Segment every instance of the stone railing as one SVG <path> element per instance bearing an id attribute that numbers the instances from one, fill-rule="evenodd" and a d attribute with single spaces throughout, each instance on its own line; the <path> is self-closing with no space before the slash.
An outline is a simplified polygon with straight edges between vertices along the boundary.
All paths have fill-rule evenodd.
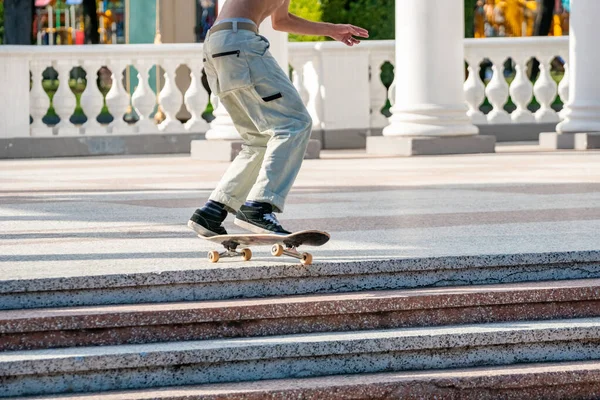
<path id="1" fill-rule="evenodd" d="M 556 37 L 534 38 L 521 38 L 465 39 L 465 58 L 468 65 L 468 77 L 464 85 L 466 101 L 469 107 L 468 113 L 476 124 L 539 123 L 559 123 L 559 116 L 552 106 L 557 99 L 557 92 L 562 103 L 566 103 L 569 89 L 568 69 L 569 43 L 568 37 Z M 487 85 L 483 84 L 478 73 L 480 65 L 484 59 L 491 64 L 492 75 Z M 533 57 L 539 62 L 539 75 L 533 84 L 529 78 L 528 71 Z M 513 74 L 510 85 L 505 78 L 505 62 L 509 57 L 512 61 Z M 486 97 L 492 108 L 486 116 L 479 110 Z M 514 110 L 509 114 L 505 109 L 510 96 Z M 538 106 L 535 112 L 530 111 L 534 95 Z"/>
<path id="2" fill-rule="evenodd" d="M 32 121 L 29 132 L 4 128 L 0 137 L 23 136 L 134 134 L 147 134 L 164 132 L 183 133 L 187 132 L 202 133 L 208 129 L 208 123 L 201 117 L 209 102 L 209 95 L 202 85 L 202 46 L 198 44 L 157 45 L 21 47 L 6 46 L 0 49 L 0 58 L 7 60 L 0 65 L 0 76 L 5 89 L 12 99 L 5 100 L 0 111 L 5 119 L 23 118 L 23 105 L 28 104 L 27 109 Z M 160 89 L 158 95 L 152 89 L 150 74 L 160 65 L 160 79 L 156 80 Z M 158 126 L 152 117 L 158 104 L 164 116 Z M 176 116 L 184 108 L 188 113 L 187 123 L 183 124 Z M 183 91 L 178 86 L 176 81 L 181 79 L 186 81 Z M 128 85 L 132 81 L 136 84 Z"/>
<path id="3" fill-rule="evenodd" d="M 3 95 L 0 101 L 0 137 L 130 134 L 175 133 L 205 133 L 208 129 L 212 109 L 207 92 L 202 82 L 202 44 L 170 44 L 166 45 L 140 45 L 61 47 L 0 47 L 0 89 Z M 558 95 L 564 102 L 568 95 L 568 79 L 557 80 L 567 75 L 568 38 L 522 38 L 500 39 L 465 39 L 465 56 L 468 75 L 464 85 L 469 114 L 476 124 L 541 123 L 559 122 L 559 115 L 553 107 Z M 352 48 L 334 42 L 290 43 L 289 59 L 293 80 L 313 117 L 315 128 L 324 131 L 358 131 L 373 133 L 387 126 L 393 90 L 394 41 L 369 41 Z M 527 77 L 527 64 L 533 57 L 540 61 L 540 74 L 534 85 Z M 158 125 L 153 117 L 158 105 L 164 115 Z M 160 66 L 160 79 L 149 78 L 156 65 Z M 152 88 L 151 82 L 158 84 L 158 95 Z M 28 117 L 32 123 L 27 127 Z"/>

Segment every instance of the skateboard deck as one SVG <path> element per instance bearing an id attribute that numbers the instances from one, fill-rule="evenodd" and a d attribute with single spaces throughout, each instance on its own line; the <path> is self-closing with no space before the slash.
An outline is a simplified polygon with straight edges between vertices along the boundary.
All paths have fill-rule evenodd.
<path id="1" fill-rule="evenodd" d="M 208 257 L 211 262 L 218 262 L 221 257 L 242 257 L 247 261 L 251 259 L 252 253 L 250 249 L 246 248 L 239 251 L 236 249 L 240 246 L 259 246 L 272 245 L 271 254 L 275 256 L 287 255 L 301 260 L 301 264 L 308 265 L 312 264 L 312 255 L 308 253 L 301 253 L 297 251 L 297 248 L 304 245 L 313 246 L 321 246 L 328 242 L 330 238 L 329 234 L 325 232 L 314 230 L 298 231 L 288 235 L 262 234 L 234 234 L 214 236 L 209 237 L 198 235 L 199 237 L 211 242 L 220 244 L 224 246 L 227 251 L 223 252 L 212 251 L 208 253 Z"/>

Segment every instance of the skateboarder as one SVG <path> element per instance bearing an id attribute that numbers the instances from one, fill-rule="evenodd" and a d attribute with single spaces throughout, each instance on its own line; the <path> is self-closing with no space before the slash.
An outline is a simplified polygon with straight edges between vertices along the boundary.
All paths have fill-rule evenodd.
<path id="1" fill-rule="evenodd" d="M 328 36 L 349 46 L 360 43 L 355 37 L 369 37 L 366 30 L 352 25 L 311 22 L 289 13 L 289 0 L 228 0 L 219 14 L 203 45 L 205 70 L 211 89 L 229 113 L 244 142 L 240 154 L 236 157 L 205 205 L 194 213 L 187 225 L 203 237 L 228 234 L 222 225 L 228 212 L 236 214 L 234 224 L 255 233 L 267 233 L 286 234 L 290 233 L 282 227 L 274 213 L 282 213 L 287 196 L 300 169 L 311 133 L 312 121 L 299 95 L 287 75 L 280 67 L 270 53 L 268 39 L 258 34 L 258 25 L 270 15 L 275 30 L 300 34 Z"/>

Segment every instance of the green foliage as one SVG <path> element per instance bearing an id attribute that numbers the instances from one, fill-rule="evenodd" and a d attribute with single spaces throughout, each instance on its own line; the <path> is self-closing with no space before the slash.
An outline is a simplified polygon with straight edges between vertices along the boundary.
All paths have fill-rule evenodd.
<path id="1" fill-rule="evenodd" d="M 299 17 L 312 21 L 322 21 L 322 13 L 321 2 L 318 0 L 292 0 L 290 3 L 290 12 Z M 289 34 L 289 41 L 295 42 L 306 41 L 320 41 L 326 39 L 321 36 L 307 36 L 305 35 Z"/>
<path id="2" fill-rule="evenodd" d="M 3 44 L 4 38 L 4 4 L 2 0 L 0 0 L 0 44 Z"/>
<path id="3" fill-rule="evenodd" d="M 464 0 L 465 28 L 465 37 L 470 38 L 474 37 L 474 13 L 476 4 L 476 0 Z"/>
<path id="4" fill-rule="evenodd" d="M 322 0 L 322 17 L 324 21 L 335 23 L 346 23 L 356 25 L 369 30 L 370 38 L 374 40 L 393 39 L 395 34 L 394 28 L 395 4 L 394 0 Z"/>

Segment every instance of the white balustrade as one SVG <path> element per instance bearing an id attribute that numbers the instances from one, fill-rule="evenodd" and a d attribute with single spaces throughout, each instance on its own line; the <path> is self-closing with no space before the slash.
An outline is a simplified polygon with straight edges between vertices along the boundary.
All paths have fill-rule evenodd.
<path id="1" fill-rule="evenodd" d="M 76 97 L 69 85 L 70 79 L 70 73 L 74 66 L 72 60 L 59 60 L 56 64 L 55 68 L 58 73 L 59 86 L 53 98 L 53 106 L 60 118 L 60 122 L 57 126 L 58 132 L 61 136 L 70 135 L 75 135 L 79 134 L 79 129 L 70 122 L 70 118 L 74 113 L 76 105 Z"/>
<path id="2" fill-rule="evenodd" d="M 516 38 L 465 39 L 465 57 L 471 66 L 478 64 L 487 58 L 493 62 L 493 75 L 485 90 L 489 102 L 493 105 L 493 109 L 486 115 L 489 124 L 506 123 L 537 123 L 558 122 L 558 116 L 551 106 L 556 97 L 557 89 L 556 84 L 550 74 L 550 62 L 557 56 L 567 61 L 569 49 L 569 37 L 525 37 Z M 540 63 L 540 74 L 534 86 L 527 75 L 528 62 L 535 57 Z M 516 74 L 509 86 L 503 74 L 504 62 L 508 58 L 512 59 Z M 508 94 L 517 108 L 509 115 L 504 110 L 504 106 L 508 100 Z M 533 115 L 528 108 L 534 95 L 541 108 Z M 562 102 L 568 95 L 568 81 L 563 78 L 561 82 L 565 98 L 561 97 Z M 470 109 L 477 107 L 473 104 L 469 104 Z"/>
<path id="3" fill-rule="evenodd" d="M 156 133 L 158 129 L 153 119 L 150 117 L 156 106 L 156 96 L 149 85 L 149 75 L 153 65 L 150 61 L 142 60 L 135 65 L 138 72 L 137 76 L 138 84 L 132 96 L 132 104 L 138 116 L 139 120 L 136 126 L 138 133 L 145 134 Z"/>
<path id="4" fill-rule="evenodd" d="M 295 76 L 294 85 L 301 95 L 312 118 L 314 130 L 322 130 L 324 121 L 322 100 L 324 96 L 324 88 L 320 79 L 322 75 L 320 72 L 322 66 L 318 51 L 315 50 L 315 44 L 307 43 L 290 43 L 290 50 L 288 55 L 288 59 L 290 64 L 294 70 Z"/>
<path id="5" fill-rule="evenodd" d="M 492 59 L 492 78 L 486 87 L 485 92 L 486 95 L 493 108 L 487 116 L 488 122 L 491 124 L 504 124 L 512 122 L 509 115 L 504 109 L 504 108 L 509 96 L 509 86 L 504 77 L 504 69 L 503 65 L 505 60 L 501 57 Z"/>
<path id="6" fill-rule="evenodd" d="M 479 72 L 479 60 L 467 60 L 468 66 L 468 76 L 463 87 L 465 94 L 465 101 L 467 102 L 468 108 L 467 114 L 475 124 L 487 124 L 487 119 L 484 113 L 480 111 L 480 107 L 485 99 L 485 86 L 480 77 Z"/>
<path id="7" fill-rule="evenodd" d="M 51 63 L 45 60 L 37 60 L 30 63 L 30 67 L 32 78 L 32 87 L 30 93 L 30 113 L 33 120 L 30 128 L 31 130 L 31 136 L 52 136 L 52 129 L 46 125 L 43 121 L 44 116 L 46 115 L 50 106 L 50 99 L 43 87 L 43 73 Z"/>
<path id="8" fill-rule="evenodd" d="M 159 103 L 165 115 L 166 119 L 159 125 L 159 129 L 164 132 L 182 133 L 184 130 L 182 123 L 176 119 L 176 113 L 180 110 L 183 100 L 182 95 L 175 83 L 176 70 L 179 64 L 176 60 L 167 60 L 162 66 L 164 69 L 164 77 L 165 81 L 164 86 L 159 95 Z"/>
<path id="9" fill-rule="evenodd" d="M 559 122 L 559 118 L 557 113 L 551 107 L 552 102 L 555 100 L 557 93 L 557 84 L 552 78 L 550 72 L 550 64 L 554 58 L 553 56 L 547 57 L 540 56 L 540 72 L 539 77 L 533 88 L 536 99 L 540 105 L 540 109 L 535 114 L 536 121 L 540 123 L 548 123 Z"/>
<path id="10" fill-rule="evenodd" d="M 110 112 L 114 119 L 109 125 L 109 129 L 112 134 L 126 134 L 135 132 L 124 120 L 124 116 L 128 109 L 130 102 L 130 97 L 123 85 L 123 73 L 129 62 L 122 60 L 114 60 L 109 63 L 109 68 L 112 74 L 111 76 L 112 82 L 111 88 L 106 96 L 106 103 Z"/>
<path id="11" fill-rule="evenodd" d="M 533 85 L 526 75 L 526 58 L 522 57 L 519 57 L 515 59 L 514 58 L 516 73 L 514 80 L 510 86 L 510 95 L 512 100 L 516 106 L 516 110 L 512 112 L 511 117 L 512 121 L 516 123 L 534 123 L 535 119 L 531 111 L 527 108 L 533 97 L 532 93 Z"/>
<path id="12" fill-rule="evenodd" d="M 103 65 L 97 60 L 85 60 L 83 67 L 86 71 L 86 87 L 80 98 L 80 105 L 88 120 L 82 125 L 82 132 L 89 136 L 96 135 L 103 135 L 107 133 L 107 126 L 104 126 L 98 122 L 97 117 L 101 113 L 104 102 L 104 98 L 97 84 L 98 74 Z"/>
<path id="13" fill-rule="evenodd" d="M 185 125 L 185 130 L 190 133 L 203 133 L 207 131 L 209 127 L 208 123 L 202 118 L 202 114 L 209 100 L 209 96 L 203 86 L 202 81 L 203 62 L 201 56 L 195 59 L 187 61 L 187 65 L 191 65 L 191 81 L 189 89 L 186 92 L 184 98 L 186 107 L 189 111 L 192 117 Z"/>
<path id="14" fill-rule="evenodd" d="M 52 65 L 58 72 L 59 85 L 53 101 L 54 108 L 62 120 L 53 132 L 59 136 L 70 135 L 143 134 L 164 132 L 181 133 L 205 133 L 210 125 L 201 117 L 210 99 L 201 82 L 202 66 L 202 44 L 165 44 L 160 45 L 54 46 L 0 46 L 0 57 L 17 62 L 20 58 L 28 65 L 32 75 L 31 90 L 17 97 L 27 96 L 25 103 L 33 121 L 31 125 L 23 116 L 11 125 L 14 136 L 52 136 L 53 130 L 42 121 L 51 105 L 42 80 L 42 72 Z M 554 58 L 568 59 L 568 37 L 544 38 L 511 38 L 465 39 L 465 57 L 469 74 L 463 85 L 470 119 L 477 124 L 557 122 L 560 116 L 551 107 L 557 93 L 564 103 L 569 95 L 569 79 L 563 79 L 557 87 L 550 73 L 551 63 Z M 386 102 L 386 89 L 381 80 L 381 67 L 386 62 L 395 63 L 394 41 L 365 41 L 352 49 L 336 42 L 289 43 L 289 62 L 294 70 L 292 78 L 313 119 L 315 129 L 360 129 L 380 129 L 389 123 L 381 111 Z M 87 85 L 80 98 L 80 105 L 88 120 L 82 126 L 75 126 L 69 119 L 75 111 L 76 96 L 69 86 L 69 73 L 79 65 L 87 72 Z M 149 81 L 149 72 L 153 65 L 163 66 L 165 83 L 157 97 L 166 118 L 158 128 L 150 117 L 158 101 Z M 106 105 L 114 119 L 109 128 L 97 121 L 105 101 L 96 81 L 99 72 L 104 65 L 112 72 L 113 84 L 106 98 Z M 178 65 L 187 65 L 191 71 L 191 84 L 184 94 L 174 84 Z M 129 93 L 127 85 L 123 85 L 123 71 L 130 66 L 137 68 L 139 82 L 133 93 Z M 534 86 L 528 79 L 528 62 L 533 58 L 540 60 L 540 74 Z M 485 83 L 480 79 L 479 64 L 490 59 L 493 64 L 491 80 Z M 175 116 L 184 102 L 193 117 L 184 126 Z M 504 77 L 504 61 L 511 58 L 516 74 L 511 82 Z M 126 122 L 122 117 L 133 108 L 139 117 L 136 123 Z M 534 115 L 528 110 L 533 94 L 541 108 Z M 504 110 L 509 95 L 517 109 L 510 114 Z M 486 116 L 480 109 L 486 97 L 493 108 Z M 213 102 L 217 120 L 221 113 L 217 102 Z M 214 123 L 213 129 L 232 129 Z M 569 73 L 568 62 L 565 66 L 565 78 Z M 18 129 L 29 129 L 27 135 Z"/>
<path id="15" fill-rule="evenodd" d="M 558 86 L 558 93 L 560 97 L 563 104 L 567 104 L 569 98 L 570 66 L 569 68 L 568 56 L 565 61 L 564 68 L 565 72 L 563 77 Z M 565 112 L 566 114 L 566 106 L 559 113 L 559 117 L 562 121 L 566 117 Z"/>
<path id="16" fill-rule="evenodd" d="M 388 123 L 387 117 L 380 112 L 387 102 L 389 93 L 381 79 L 382 66 L 387 62 L 393 63 L 394 53 L 393 49 L 382 50 L 384 51 L 374 51 L 370 52 L 370 58 L 369 62 L 370 72 L 370 101 L 371 107 L 370 111 L 371 115 L 371 128 L 384 128 Z"/>

